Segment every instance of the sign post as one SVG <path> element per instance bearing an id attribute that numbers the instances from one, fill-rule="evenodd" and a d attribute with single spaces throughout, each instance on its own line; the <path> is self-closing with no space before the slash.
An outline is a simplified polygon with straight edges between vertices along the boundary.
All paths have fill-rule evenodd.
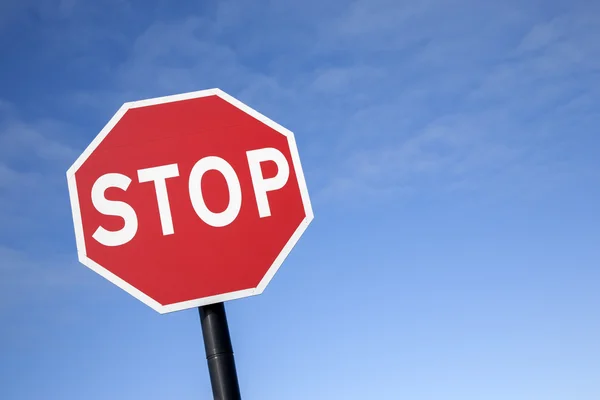
<path id="1" fill-rule="evenodd" d="M 222 400 L 239 400 L 241 398 L 232 345 L 229 332 L 224 304 L 222 303 L 215 304 L 199 307 L 199 311 L 211 384 L 214 398 Z"/>
<path id="2" fill-rule="evenodd" d="M 215 399 L 239 399 L 239 388 L 223 302 L 262 293 L 313 219 L 313 213 L 293 133 L 218 88 L 195 92 L 125 103 L 67 171 L 67 176 L 79 261 L 108 280 L 161 314 L 192 308 L 199 308 L 210 374 Z"/>

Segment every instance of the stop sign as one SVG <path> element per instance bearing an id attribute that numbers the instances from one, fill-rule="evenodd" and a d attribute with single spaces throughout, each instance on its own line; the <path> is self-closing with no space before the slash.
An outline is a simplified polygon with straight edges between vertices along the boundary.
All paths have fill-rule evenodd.
<path id="1" fill-rule="evenodd" d="M 220 90 L 213 89 L 134 102 L 124 104 L 67 172 L 79 261 L 160 313 L 175 311 L 262 293 L 273 276 L 313 218 L 309 197 L 294 137 L 291 132 Z"/>

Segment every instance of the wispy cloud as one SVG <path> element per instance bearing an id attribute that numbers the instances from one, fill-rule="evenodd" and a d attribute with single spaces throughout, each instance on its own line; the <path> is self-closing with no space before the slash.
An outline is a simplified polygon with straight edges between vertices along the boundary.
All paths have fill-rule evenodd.
<path id="1" fill-rule="evenodd" d="M 313 188 L 325 198 L 351 198 L 347 192 L 415 193 L 433 188 L 479 188 L 484 191 L 495 180 L 506 186 L 529 168 L 548 173 L 547 181 L 567 170 L 580 171 L 589 160 L 572 160 L 570 166 L 559 160 L 560 143 L 574 139 L 560 137 L 569 124 L 589 124 L 596 119 L 595 101 L 600 97 L 597 75 L 599 65 L 597 17 L 574 6 L 567 9 L 540 9 L 529 3 L 509 2 L 484 4 L 463 0 L 447 3 L 356 0 L 352 2 L 341 1 L 324 8 L 319 2 L 308 2 L 299 8 L 255 2 L 252 7 L 226 1 L 200 12 L 156 21 L 125 40 L 117 31 L 111 38 L 123 52 L 106 64 L 106 85 L 100 90 L 71 93 L 69 99 L 85 113 L 100 109 L 108 116 L 124 101 L 215 86 L 226 89 L 298 132 Z M 68 150 L 44 145 L 53 155 Z M 264 29 L 254 29 L 258 13 Z"/>
<path id="2" fill-rule="evenodd" d="M 20 117 L 16 106 L 6 101 L 0 101 L 0 222 L 0 311 L 8 310 L 17 305 L 30 305 L 69 287 L 82 284 L 81 278 L 74 271 L 76 257 L 64 255 L 62 246 L 58 245 L 63 237 L 62 233 L 70 226 L 64 223 L 69 215 L 64 173 L 79 151 L 71 146 L 66 139 L 73 127 L 55 120 L 41 119 L 27 121 Z"/>
<path id="3" fill-rule="evenodd" d="M 530 191 L 547 189 L 550 181 L 558 188 L 572 177 L 595 165 L 592 158 L 564 162 L 560 143 L 575 142 L 582 131 L 569 131 L 569 125 L 598 122 L 598 112 L 591 110 L 590 98 L 600 98 L 598 76 L 600 57 L 596 43 L 600 34 L 596 19 L 576 10 L 553 17 L 540 19 L 538 13 L 517 12 L 508 5 L 492 6 L 478 12 L 478 21 L 470 21 L 452 7 L 438 4 L 434 7 L 404 10 L 399 4 L 398 13 L 406 12 L 412 22 L 391 28 L 377 12 L 360 12 L 367 22 L 362 26 L 356 21 L 358 31 L 347 28 L 336 31 L 341 38 L 360 34 L 362 40 L 388 38 L 387 45 L 397 39 L 397 58 L 384 57 L 378 44 L 359 53 L 373 54 L 373 65 L 383 65 L 382 76 L 386 77 L 371 88 L 371 104 L 360 110 L 347 109 L 345 134 L 338 144 L 338 162 L 331 173 L 331 183 L 324 188 L 325 197 L 331 197 L 332 192 L 339 191 L 340 198 L 353 198 L 347 193 L 367 187 L 373 190 L 400 188 L 444 190 L 448 188 L 489 191 L 493 182 L 512 195 L 523 189 L 521 183 L 526 171 L 536 172 L 529 185 Z M 340 20 L 349 25 L 355 9 L 367 9 L 371 6 L 354 4 Z M 415 21 L 426 21 L 427 30 L 414 28 Z M 407 53 L 407 46 L 411 41 L 422 44 Z M 345 92 L 352 96 L 356 85 L 348 84 Z M 369 17 L 379 22 L 369 26 Z"/>
<path id="4" fill-rule="evenodd" d="M 68 202 L 64 174 L 68 166 L 80 152 L 66 143 L 65 137 L 72 128 L 65 124 L 50 120 L 25 121 L 19 117 L 12 106 L 7 106 L 5 112 L 0 113 L 0 219 L 3 223 L 0 227 L 0 244 L 22 239 L 29 246 L 34 247 L 40 241 L 51 242 L 50 238 L 54 237 L 50 232 L 58 233 L 57 226 L 61 227 L 60 231 L 64 230 L 64 225 L 57 222 L 68 215 Z"/>
<path id="5" fill-rule="evenodd" d="M 77 260 L 68 256 L 56 254 L 51 255 L 46 254 L 35 257 L 28 253 L 0 245 L 0 312 L 11 309 L 16 306 L 31 306 L 38 302 L 46 300 L 57 293 L 76 287 L 87 286 L 90 281 L 86 280 L 86 275 L 77 264 Z"/>

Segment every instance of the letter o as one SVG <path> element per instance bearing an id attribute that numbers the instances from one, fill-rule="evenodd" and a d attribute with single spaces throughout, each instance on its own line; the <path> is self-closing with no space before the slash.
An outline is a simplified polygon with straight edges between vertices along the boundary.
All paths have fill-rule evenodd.
<path id="1" fill-rule="evenodd" d="M 241 208 L 242 196 L 239 180 L 233 168 L 228 162 L 221 158 L 214 156 L 210 156 L 201 159 L 195 164 L 191 171 L 189 179 L 189 193 L 191 202 L 194 209 L 198 216 L 206 223 L 214 227 L 223 227 L 228 225 L 235 220 Z M 215 213 L 208 209 L 204 200 L 201 187 L 202 176 L 209 170 L 215 170 L 221 173 L 225 179 L 229 192 L 229 203 L 224 211 L 219 213 Z"/>

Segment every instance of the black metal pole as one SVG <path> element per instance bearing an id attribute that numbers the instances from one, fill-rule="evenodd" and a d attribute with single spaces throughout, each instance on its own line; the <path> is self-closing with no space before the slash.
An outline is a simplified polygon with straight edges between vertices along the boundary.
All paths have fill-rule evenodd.
<path id="1" fill-rule="evenodd" d="M 207 361 L 213 394 L 214 400 L 241 400 L 239 385 L 236 370 L 233 351 L 225 310 L 223 302 L 199 307 L 199 311 L 203 334 Z"/>

